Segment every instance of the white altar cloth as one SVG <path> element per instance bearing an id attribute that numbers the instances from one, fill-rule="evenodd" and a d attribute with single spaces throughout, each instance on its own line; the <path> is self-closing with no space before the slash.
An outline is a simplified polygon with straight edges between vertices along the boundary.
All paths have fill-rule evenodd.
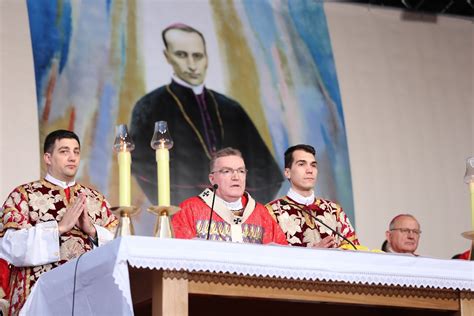
<path id="1" fill-rule="evenodd" d="M 299 280 L 341 281 L 355 283 L 455 289 L 474 291 L 474 262 L 458 260 L 447 260 L 392 254 L 348 251 L 333 249 L 316 249 L 271 245 L 238 244 L 198 240 L 165 239 L 137 236 L 130 236 L 117 239 L 82 256 L 77 265 L 75 297 L 75 315 L 133 315 L 128 266 L 155 269 L 236 273 L 251 276 L 275 277 Z M 22 311 L 22 315 L 62 315 L 71 314 L 75 268 L 78 258 L 67 263 L 42 275 L 33 289 Z"/>

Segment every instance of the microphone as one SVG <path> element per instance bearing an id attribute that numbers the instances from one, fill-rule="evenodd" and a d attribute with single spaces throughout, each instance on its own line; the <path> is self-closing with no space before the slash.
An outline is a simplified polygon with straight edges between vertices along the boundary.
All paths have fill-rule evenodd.
<path id="1" fill-rule="evenodd" d="M 211 225 L 212 217 L 214 210 L 214 204 L 216 195 L 216 191 L 218 188 L 218 184 L 214 184 L 213 187 L 213 197 L 211 205 L 211 210 L 209 219 L 209 223 L 208 228 L 206 240 L 209 240 L 210 229 Z"/>
<path id="2" fill-rule="evenodd" d="M 331 227 L 329 226 L 319 219 L 313 214 L 307 210 L 306 210 L 298 205 L 291 203 L 289 203 L 283 200 L 280 200 L 280 204 L 284 205 L 288 205 L 294 207 L 295 207 L 311 217 L 316 221 L 330 230 L 338 236 L 349 243 L 356 251 L 357 249 L 357 248 L 351 241 L 341 234 Z"/>

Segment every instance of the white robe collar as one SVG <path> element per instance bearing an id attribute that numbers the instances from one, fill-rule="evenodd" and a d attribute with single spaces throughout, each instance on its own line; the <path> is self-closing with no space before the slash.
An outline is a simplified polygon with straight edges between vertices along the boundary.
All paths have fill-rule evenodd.
<path id="1" fill-rule="evenodd" d="M 287 194 L 287 196 L 296 202 L 307 206 L 313 203 L 315 198 L 314 191 L 312 191 L 311 195 L 307 197 L 305 197 L 295 191 L 291 188 L 290 188 Z"/>
<path id="2" fill-rule="evenodd" d="M 203 93 L 204 88 L 204 84 L 202 84 L 195 86 L 188 83 L 178 77 L 174 74 L 172 76 L 172 80 L 176 82 L 178 84 L 185 87 L 192 89 L 195 95 L 199 95 Z"/>
<path id="3" fill-rule="evenodd" d="M 218 196 L 216 194 L 216 200 L 221 200 L 225 206 L 231 210 L 239 210 L 243 209 L 242 200 L 241 198 L 233 202 L 228 202 L 222 199 Z"/>
<path id="4" fill-rule="evenodd" d="M 234 242 L 243 243 L 243 232 L 242 225 L 250 216 L 253 212 L 256 206 L 256 201 L 247 193 L 243 194 L 247 194 L 248 202 L 244 209 L 242 216 L 236 216 L 232 210 L 226 205 L 224 200 L 216 196 L 214 207 L 214 212 L 218 214 L 224 221 L 230 225 L 231 240 Z M 212 200 L 214 193 L 211 189 L 205 189 L 199 196 L 210 209 L 212 205 Z"/>
<path id="5" fill-rule="evenodd" d="M 61 188 L 65 189 L 69 187 L 73 186 L 76 184 L 75 180 L 74 180 L 70 182 L 65 182 L 55 178 L 48 173 L 47 173 L 44 179 L 56 185 L 61 187 Z"/>

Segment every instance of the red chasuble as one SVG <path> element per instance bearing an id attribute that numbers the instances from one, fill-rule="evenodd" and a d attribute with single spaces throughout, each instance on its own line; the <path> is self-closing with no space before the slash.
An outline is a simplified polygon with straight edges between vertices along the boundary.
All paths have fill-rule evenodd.
<path id="1" fill-rule="evenodd" d="M 269 214 L 263 205 L 255 202 L 247 192 L 244 201 L 247 200 L 241 215 L 238 215 L 227 208 L 222 200 L 216 199 L 214 206 L 214 213 L 212 217 L 209 240 L 265 244 L 270 243 L 287 244 L 285 236 L 276 222 Z M 176 238 L 188 239 L 197 238 L 206 239 L 208 228 L 213 194 L 211 190 L 206 189 L 200 196 L 190 198 L 182 202 L 180 206 L 181 210 L 173 216 L 172 222 L 174 233 Z"/>

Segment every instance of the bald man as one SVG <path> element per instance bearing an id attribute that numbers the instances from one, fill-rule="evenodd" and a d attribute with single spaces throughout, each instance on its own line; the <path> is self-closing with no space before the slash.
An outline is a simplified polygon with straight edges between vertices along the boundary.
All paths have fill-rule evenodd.
<path id="1" fill-rule="evenodd" d="M 417 220 L 413 215 L 409 214 L 400 214 L 392 219 L 389 225 L 389 230 L 386 231 L 387 248 L 387 252 L 400 253 L 404 253 L 408 254 L 417 255 L 415 253 L 419 243 L 419 239 L 421 234 L 420 225 Z"/>

